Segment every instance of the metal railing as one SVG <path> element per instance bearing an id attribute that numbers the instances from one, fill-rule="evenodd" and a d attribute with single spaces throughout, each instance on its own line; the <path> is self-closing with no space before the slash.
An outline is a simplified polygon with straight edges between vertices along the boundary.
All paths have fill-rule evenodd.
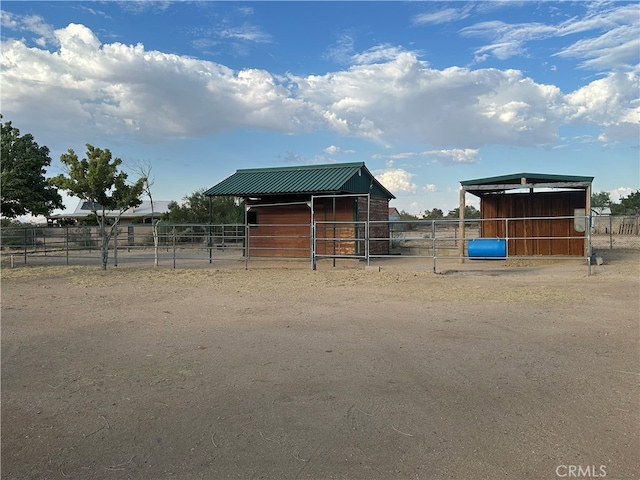
<path id="1" fill-rule="evenodd" d="M 110 239 L 108 264 L 116 266 L 122 263 L 143 263 L 157 262 L 164 265 L 171 264 L 174 268 L 178 262 L 189 263 L 206 261 L 211 264 L 214 256 L 219 256 L 223 252 L 235 251 L 242 258 L 244 246 L 244 225 L 240 224 L 209 225 L 205 224 L 157 224 L 157 247 L 152 226 L 147 224 L 118 225 Z M 39 265 L 82 265 L 99 264 L 101 260 L 101 248 L 103 237 L 98 227 L 92 226 L 66 226 L 60 227 L 34 226 L 24 227 L 3 227 L 0 238 L 2 247 L 1 252 L 3 262 L 8 263 L 13 266 L 17 263 Z"/>
<path id="2" fill-rule="evenodd" d="M 593 249 L 640 248 L 638 217 L 611 217 L 594 219 L 587 217 L 538 217 L 501 219 L 465 219 L 463 238 L 458 219 L 341 222 L 317 221 L 310 224 L 247 224 L 157 224 L 157 247 L 154 238 L 152 225 L 144 224 L 119 225 L 109 243 L 109 265 L 137 264 L 155 264 L 175 267 L 212 264 L 224 260 L 248 269 L 249 261 L 291 258 L 310 261 L 313 269 L 319 260 L 332 259 L 334 267 L 337 259 L 354 259 L 369 262 L 378 258 L 431 258 L 433 272 L 439 259 L 469 260 L 468 242 L 482 237 L 488 221 L 493 223 L 493 229 L 500 233 L 491 237 L 505 239 L 507 246 L 506 257 L 531 260 L 551 259 L 585 261 L 589 268 Z M 101 237 L 98 227 L 80 226 L 53 227 L 39 225 L 4 227 L 0 232 L 2 265 L 101 265 Z M 522 252 L 513 251 L 518 245 L 531 247 L 557 241 L 580 242 L 587 246 L 577 255 L 546 255 L 534 250 Z M 559 221 L 571 221 L 576 227 L 584 226 L 584 231 L 558 235 L 550 226 Z M 549 224 L 548 230 L 523 233 L 521 223 L 535 221 Z"/>

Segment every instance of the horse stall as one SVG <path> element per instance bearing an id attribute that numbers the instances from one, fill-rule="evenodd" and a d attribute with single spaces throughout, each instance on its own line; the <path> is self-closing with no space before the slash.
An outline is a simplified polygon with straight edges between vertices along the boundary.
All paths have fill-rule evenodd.
<path id="1" fill-rule="evenodd" d="M 502 257 L 577 256 L 586 256 L 588 252 L 589 219 L 592 177 L 525 173 L 462 181 L 460 193 L 460 234 L 464 238 L 464 207 L 466 203 L 466 193 L 470 193 L 480 198 L 480 242 L 486 238 L 487 247 L 478 248 L 469 242 L 469 257 L 480 256 L 484 257 L 498 256 Z M 505 248 L 489 248 L 489 242 L 501 240 Z"/>

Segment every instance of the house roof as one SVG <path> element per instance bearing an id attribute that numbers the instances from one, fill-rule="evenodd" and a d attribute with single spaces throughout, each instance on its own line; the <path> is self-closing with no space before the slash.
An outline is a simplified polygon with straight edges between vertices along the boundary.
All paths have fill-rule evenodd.
<path id="1" fill-rule="evenodd" d="M 130 208 L 123 212 L 121 216 L 122 219 L 150 216 L 158 216 L 169 211 L 168 206 L 171 201 L 154 201 L 154 207 L 152 212 L 150 201 L 144 201 L 137 207 Z M 91 214 L 91 202 L 81 200 L 72 213 L 63 213 L 52 215 L 48 218 L 56 219 L 57 218 L 85 218 Z M 119 211 L 107 210 L 106 213 L 106 217 L 116 217 L 120 213 Z"/>
<path id="2" fill-rule="evenodd" d="M 252 169 L 238 169 L 234 174 L 204 192 L 205 196 L 227 196 L 246 197 L 272 195 L 303 194 L 363 194 L 370 193 L 375 196 L 382 196 L 390 199 L 395 198 L 369 171 L 363 162 L 350 163 Z"/>
<path id="3" fill-rule="evenodd" d="M 460 182 L 464 190 L 476 194 L 493 193 L 512 189 L 529 188 L 577 188 L 584 189 L 592 183 L 594 177 L 531 173 L 518 173 L 514 174 L 462 181 Z"/>

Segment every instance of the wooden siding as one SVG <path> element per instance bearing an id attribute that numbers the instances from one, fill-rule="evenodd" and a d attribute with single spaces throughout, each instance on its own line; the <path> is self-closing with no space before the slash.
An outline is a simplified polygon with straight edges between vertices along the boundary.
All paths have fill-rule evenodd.
<path id="1" fill-rule="evenodd" d="M 270 206 L 260 206 L 264 204 L 306 201 L 310 201 L 309 197 L 281 197 L 262 200 L 247 200 L 247 205 L 252 205 L 251 212 L 255 212 L 257 226 L 251 227 L 249 233 L 249 256 L 268 257 L 311 257 L 311 214 L 309 206 L 305 204 Z M 364 197 L 345 196 L 335 198 L 335 218 L 334 214 L 334 200 L 328 196 L 314 200 L 315 219 L 318 223 L 316 233 L 316 247 L 318 255 L 364 255 L 364 226 L 355 222 L 367 220 L 367 203 Z M 388 200 L 384 198 L 371 197 L 371 220 L 388 221 Z M 371 253 L 384 254 L 389 253 L 389 240 L 371 240 L 370 245 Z M 370 235 L 382 238 L 388 238 L 388 224 L 371 226 Z"/>
<path id="2" fill-rule="evenodd" d="M 371 221 L 382 221 L 387 223 L 376 223 L 370 224 L 370 254 L 381 255 L 386 255 L 390 253 L 389 230 L 389 202 L 386 198 L 376 197 L 371 197 L 369 210 L 371 215 Z M 359 202 L 359 218 L 366 219 L 367 213 L 367 209 L 366 200 Z M 384 240 L 372 240 L 375 238 L 380 238 Z M 364 232 L 361 234 L 364 236 Z"/>
<path id="3" fill-rule="evenodd" d="M 335 198 L 335 218 L 334 213 L 333 198 L 327 198 L 317 199 L 314 205 L 316 225 L 316 234 L 317 240 L 316 244 L 317 254 L 324 255 L 352 255 L 359 254 L 361 249 L 361 242 L 356 239 L 362 238 L 355 235 L 357 231 L 356 226 L 355 197 Z"/>
<path id="4" fill-rule="evenodd" d="M 585 192 L 581 191 L 544 192 L 532 194 L 506 194 L 486 195 L 481 198 L 481 213 L 483 219 L 508 219 L 509 238 L 522 237 L 508 240 L 508 256 L 544 256 L 548 255 L 565 256 L 585 256 L 586 241 L 584 238 L 565 238 L 569 237 L 584 237 L 587 233 L 575 230 L 574 218 L 540 219 L 530 217 L 563 217 L 575 215 L 575 209 L 584 209 L 586 201 Z M 481 223 L 481 236 L 488 238 L 503 238 L 507 236 L 505 220 L 488 220 Z M 557 237 L 546 239 L 533 237 Z"/>
<path id="5" fill-rule="evenodd" d="M 251 210 L 256 213 L 257 226 L 249 228 L 249 251 L 251 256 L 310 257 L 310 208 L 306 205 L 288 205 L 286 206 L 255 207 Z"/>

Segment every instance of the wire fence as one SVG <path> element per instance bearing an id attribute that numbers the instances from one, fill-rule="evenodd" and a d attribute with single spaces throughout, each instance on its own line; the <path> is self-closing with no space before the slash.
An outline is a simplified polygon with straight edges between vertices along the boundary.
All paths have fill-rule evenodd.
<path id="1" fill-rule="evenodd" d="M 433 258 L 433 271 L 438 259 L 480 259 L 503 258 L 502 253 L 472 255 L 486 236 L 490 222 L 501 223 L 492 227 L 500 235 L 488 235 L 504 242 L 504 257 L 536 259 L 565 259 L 588 260 L 587 254 L 606 249 L 640 249 L 640 221 L 638 216 L 599 216 L 595 217 L 569 217 L 575 228 L 570 234 L 559 234 L 553 225 L 568 217 L 540 217 L 538 231 L 527 231 L 522 225 L 537 219 L 465 219 L 463 233 L 458 219 L 341 222 L 315 222 L 311 224 L 248 225 L 240 224 L 158 224 L 155 239 L 152 225 L 143 224 L 118 225 L 109 243 L 108 265 L 157 265 L 175 268 L 214 265 L 248 268 L 250 263 L 288 259 L 311 263 L 313 269 L 318 261 L 348 258 L 369 262 L 384 258 Z M 14 267 L 22 265 L 101 265 L 101 250 L 102 236 L 97 226 L 7 226 L 0 231 L 2 265 Z M 586 246 L 583 253 L 557 254 L 542 251 L 540 245 L 577 241 Z"/>

